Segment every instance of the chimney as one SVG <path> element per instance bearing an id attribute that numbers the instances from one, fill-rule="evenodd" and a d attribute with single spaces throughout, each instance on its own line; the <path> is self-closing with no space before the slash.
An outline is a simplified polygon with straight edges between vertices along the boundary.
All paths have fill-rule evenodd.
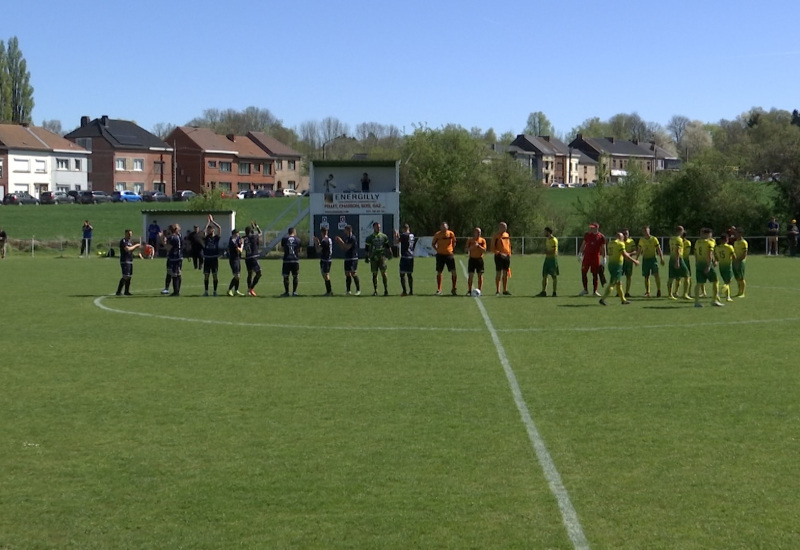
<path id="1" fill-rule="evenodd" d="M 550 142 L 551 138 L 549 135 L 547 136 L 541 136 L 545 141 Z"/>
<path id="2" fill-rule="evenodd" d="M 227 134 L 226 136 L 228 140 L 232 141 L 230 142 L 235 142 L 235 134 Z"/>
<path id="3" fill-rule="evenodd" d="M 80 126 L 83 127 L 87 126 L 88 125 L 90 121 L 90 117 L 88 116 L 82 116 L 80 120 Z"/>
<path id="4" fill-rule="evenodd" d="M 609 137 L 605 138 L 611 143 L 614 144 L 615 142 L 615 138 L 613 137 Z"/>
<path id="5" fill-rule="evenodd" d="M 582 133 L 578 133 L 576 137 L 576 140 L 580 141 L 583 140 Z"/>
<path id="6" fill-rule="evenodd" d="M 632 140 L 634 144 L 638 146 L 640 144 L 640 140 L 639 139 L 635 139 L 633 140 Z"/>
<path id="7" fill-rule="evenodd" d="M 107 115 L 103 115 L 101 118 L 101 122 L 102 126 L 107 127 L 108 125 L 108 117 Z"/>

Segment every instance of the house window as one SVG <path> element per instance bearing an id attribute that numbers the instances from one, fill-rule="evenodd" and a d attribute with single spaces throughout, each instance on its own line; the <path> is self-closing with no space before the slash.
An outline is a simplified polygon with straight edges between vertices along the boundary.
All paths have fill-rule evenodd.
<path id="1" fill-rule="evenodd" d="M 115 167 L 116 171 L 124 171 L 126 168 L 126 159 L 124 158 L 117 158 L 115 161 Z"/>
<path id="2" fill-rule="evenodd" d="M 225 192 L 226 191 L 230 192 L 231 190 L 231 182 L 219 182 L 219 186 L 218 187 L 221 191 Z"/>
<path id="3" fill-rule="evenodd" d="M 144 169 L 144 159 L 134 159 L 133 162 L 133 170 L 136 171 L 143 171 Z"/>
<path id="4" fill-rule="evenodd" d="M 38 173 L 46 173 L 47 171 L 47 165 L 45 160 L 36 159 L 35 162 L 35 172 Z"/>
<path id="5" fill-rule="evenodd" d="M 253 166 L 253 171 L 257 173 L 260 172 L 260 167 L 262 166 L 258 163 L 254 163 Z"/>
<path id="6" fill-rule="evenodd" d="M 62 192 L 68 192 L 69 190 L 69 186 L 61 185 L 57 185 L 57 191 Z"/>
<path id="7" fill-rule="evenodd" d="M 242 191 L 247 191 L 250 189 L 250 185 L 247 183 L 242 182 L 238 182 L 237 185 L 237 190 L 241 192 Z"/>
<path id="8" fill-rule="evenodd" d="M 220 162 L 219 164 L 219 168 L 220 172 L 230 172 L 232 171 L 232 167 L 231 162 Z"/>
<path id="9" fill-rule="evenodd" d="M 282 170 L 282 160 L 276 160 L 275 163 L 276 170 Z"/>
<path id="10" fill-rule="evenodd" d="M 75 159 L 74 162 L 74 169 L 77 171 L 81 171 L 82 167 L 82 163 L 81 159 Z"/>
<path id="11" fill-rule="evenodd" d="M 242 175 L 249 175 L 251 171 L 251 167 L 250 163 L 244 162 L 239 162 L 239 174 Z"/>
<path id="12" fill-rule="evenodd" d="M 162 161 L 154 161 L 154 173 L 158 175 L 163 175 L 164 173 L 164 164 L 166 164 Z"/>
<path id="13" fill-rule="evenodd" d="M 124 182 L 117 182 L 115 185 L 115 190 L 117 191 L 121 191 L 126 190 L 126 183 Z"/>
<path id="14" fill-rule="evenodd" d="M 296 161 L 292 160 L 288 160 L 290 161 L 287 161 L 288 166 L 288 170 L 295 170 L 296 168 Z"/>
<path id="15" fill-rule="evenodd" d="M 217 162 L 215 161 L 208 161 L 208 167 L 211 168 L 216 168 L 217 164 Z"/>
<path id="16" fill-rule="evenodd" d="M 647 162 L 646 166 L 646 170 L 649 171 L 651 171 L 651 163 L 649 162 Z"/>
<path id="17" fill-rule="evenodd" d="M 69 168 L 69 159 L 56 158 L 56 162 L 57 166 L 57 170 L 68 170 Z"/>
<path id="18" fill-rule="evenodd" d="M 13 161 L 13 172 L 30 172 L 30 162 L 28 159 L 24 159 L 14 158 Z"/>
<path id="19" fill-rule="evenodd" d="M 0 178 L 4 177 L 3 176 L 3 161 L 4 160 L 0 159 Z"/>
<path id="20" fill-rule="evenodd" d="M 142 182 L 137 182 L 133 184 L 133 191 L 138 194 L 141 194 L 144 190 L 144 183 Z"/>
<path id="21" fill-rule="evenodd" d="M 264 166 L 264 170 L 263 174 L 266 176 L 267 175 L 271 175 L 272 173 L 272 163 L 265 163 Z"/>
<path id="22" fill-rule="evenodd" d="M 287 182 L 287 185 L 289 189 L 294 190 L 296 189 L 296 182 L 291 180 Z M 291 161 L 289 162 L 294 162 L 292 161 Z"/>

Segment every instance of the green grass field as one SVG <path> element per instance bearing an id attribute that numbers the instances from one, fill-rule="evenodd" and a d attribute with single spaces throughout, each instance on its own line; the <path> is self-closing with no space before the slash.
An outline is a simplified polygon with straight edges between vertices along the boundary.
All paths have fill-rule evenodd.
<path id="1" fill-rule="evenodd" d="M 334 298 L 324 298 L 316 261 L 303 261 L 299 298 L 281 298 L 280 261 L 264 261 L 258 298 L 202 297 L 202 276 L 186 262 L 182 297 L 161 297 L 165 261 L 135 261 L 131 297 L 112 297 L 119 277 L 118 260 L 30 257 L 17 253 L 0 263 L 2 318 L 0 376 L 0 549 L 75 548 L 570 548 L 584 546 L 595 548 L 800 548 L 800 460 L 800 376 L 795 353 L 800 301 L 796 259 L 755 257 L 748 260 L 748 295 L 723 308 L 694 309 L 690 303 L 642 298 L 642 278 L 635 276 L 632 306 L 600 306 L 595 298 L 582 297 L 576 258 L 562 256 L 558 298 L 539 298 L 541 256 L 514 258 L 511 297 L 434 297 L 433 259 L 417 259 L 414 297 L 400 297 L 396 261 L 390 261 L 390 297 L 372 297 L 368 272 L 362 272 L 362 297 L 345 297 L 341 261 L 333 263 Z M 519 407 L 526 407 L 551 461 L 551 472 L 541 465 Z M 563 494 L 551 491 L 552 469 L 563 483 Z M 231 275 L 222 261 L 220 291 L 226 290 Z M 560 511 L 568 504 L 577 516 L 565 522 Z M 465 291 L 465 278 L 459 270 L 459 290 Z"/>
<path id="2" fill-rule="evenodd" d="M 52 205 L 0 207 L 0 227 L 4 228 L 10 239 L 29 241 L 34 238 L 38 241 L 68 241 L 73 248 L 82 238 L 81 228 L 85 219 L 89 219 L 95 229 L 93 239 L 96 244 L 118 243 L 125 228 L 131 228 L 137 238 L 142 231 L 142 210 L 184 209 L 188 207 L 187 201 L 166 203 L 109 203 L 94 205 Z M 238 225 L 243 226 L 256 218 L 264 229 L 274 221 L 278 222 L 274 229 L 281 232 L 294 218 L 299 210 L 291 207 L 300 201 L 302 208 L 308 207 L 308 198 L 285 198 L 240 200 L 233 199 L 223 200 L 223 209 L 236 210 Z M 307 231 L 308 224 L 307 219 L 297 227 Z"/>

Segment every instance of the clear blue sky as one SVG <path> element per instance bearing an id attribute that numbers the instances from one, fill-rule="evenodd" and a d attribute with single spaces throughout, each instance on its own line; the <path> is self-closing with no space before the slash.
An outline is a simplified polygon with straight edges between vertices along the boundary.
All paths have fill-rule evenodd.
<path id="1" fill-rule="evenodd" d="M 277 0 L 71 1 L 44 1 L 4 3 L 0 17 L 0 39 L 18 36 L 35 88 L 34 123 L 58 118 L 66 132 L 77 126 L 81 115 L 132 119 L 148 130 L 158 122 L 184 124 L 207 108 L 265 107 L 291 128 L 306 120 L 333 116 L 351 125 L 367 121 L 394 124 L 409 133 L 417 122 L 436 127 L 449 123 L 520 133 L 531 111 L 544 111 L 558 132 L 565 132 L 590 117 L 636 112 L 645 120 L 665 124 L 674 113 L 709 122 L 733 118 L 752 107 L 800 109 L 800 45 L 795 26 L 800 7 L 796 0 L 679 0 L 672 2 L 617 0 L 491 2 L 471 0 Z"/>

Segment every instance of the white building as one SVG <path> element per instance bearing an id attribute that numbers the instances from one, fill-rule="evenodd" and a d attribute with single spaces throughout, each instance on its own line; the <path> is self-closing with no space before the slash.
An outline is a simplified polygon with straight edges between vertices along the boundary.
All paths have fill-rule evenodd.
<path id="1" fill-rule="evenodd" d="M 27 192 L 38 198 L 43 191 L 63 191 L 87 189 L 89 156 L 89 151 L 43 128 L 28 125 L 0 124 L 0 190 L 3 194 L 13 192 Z"/>

